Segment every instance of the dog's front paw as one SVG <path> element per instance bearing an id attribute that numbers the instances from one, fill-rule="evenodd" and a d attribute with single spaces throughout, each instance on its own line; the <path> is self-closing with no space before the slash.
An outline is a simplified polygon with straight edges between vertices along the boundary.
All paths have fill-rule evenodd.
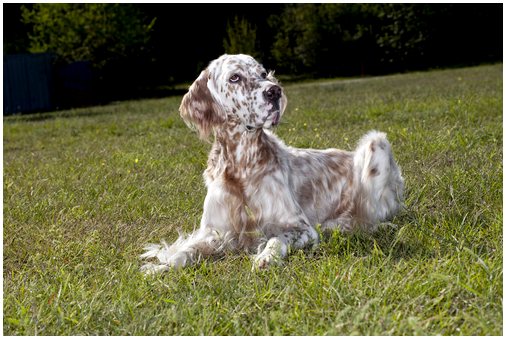
<path id="1" fill-rule="evenodd" d="M 173 269 L 182 268 L 188 264 L 190 257 L 186 251 L 178 251 L 177 242 L 170 246 L 163 242 L 159 245 L 155 244 L 151 244 L 145 247 L 146 252 L 140 258 L 150 261 L 145 263 L 141 268 L 141 271 L 145 273 L 146 275 L 159 273 Z"/>
<path id="2" fill-rule="evenodd" d="M 271 238 L 261 252 L 256 255 L 254 259 L 254 264 L 253 269 L 264 269 L 270 266 L 275 265 L 280 265 L 282 261 L 282 258 L 286 252 L 285 247 L 287 246 L 283 244 L 279 239 L 275 238 Z"/>
<path id="3" fill-rule="evenodd" d="M 140 271 L 146 275 L 151 275 L 170 270 L 170 266 L 163 264 L 146 263 L 141 267 Z"/>
<path id="4" fill-rule="evenodd" d="M 187 262 L 187 257 L 184 253 L 182 254 L 177 254 L 170 257 L 163 261 L 160 260 L 159 263 L 153 263 L 149 262 L 144 264 L 141 268 L 141 272 L 147 275 L 152 274 L 161 273 L 173 269 L 177 269 L 181 268 L 185 266 Z"/>
<path id="5" fill-rule="evenodd" d="M 275 265 L 280 265 L 281 263 L 281 259 L 279 255 L 275 255 L 271 253 L 267 253 L 263 252 L 259 254 L 254 258 L 254 262 L 253 269 L 265 269 L 274 264 Z"/>

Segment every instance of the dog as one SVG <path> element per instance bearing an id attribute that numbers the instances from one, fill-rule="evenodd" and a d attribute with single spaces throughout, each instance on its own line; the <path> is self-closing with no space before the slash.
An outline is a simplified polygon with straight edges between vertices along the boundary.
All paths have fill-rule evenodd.
<path id="1" fill-rule="evenodd" d="M 319 224 L 322 231 L 338 229 L 344 232 L 352 232 L 356 230 L 376 231 L 378 223 L 391 217 L 402 207 L 404 181 L 385 134 L 371 130 L 360 140 L 354 152 L 332 149 L 322 150 L 293 148 L 285 145 L 270 129 L 278 125 L 287 105 L 286 94 L 277 79 L 250 55 L 225 55 L 213 61 L 203 70 L 184 96 L 179 110 L 183 120 L 205 140 L 214 139 L 204 175 L 207 188 L 200 228 L 187 236 L 182 235 L 172 244 L 148 245 L 141 257 L 148 260 L 141 270 L 151 273 L 187 266 L 203 258 L 222 254 L 226 251 L 256 251 L 253 267 L 262 269 L 279 262 L 292 250 L 319 244 L 319 234 L 316 228 Z"/>

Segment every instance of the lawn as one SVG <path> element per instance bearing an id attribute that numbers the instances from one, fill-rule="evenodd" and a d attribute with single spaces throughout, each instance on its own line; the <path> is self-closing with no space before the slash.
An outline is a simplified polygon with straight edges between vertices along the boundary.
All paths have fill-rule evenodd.
<path id="1" fill-rule="evenodd" d="M 503 187 L 502 64 L 476 67 L 347 80 L 332 80 L 287 84 L 288 109 L 276 133 L 289 145 L 300 147 L 353 149 L 362 134 L 371 129 L 386 131 L 406 181 L 406 209 L 373 235 L 359 234 L 348 236 L 336 232 L 323 239 L 319 249 L 293 252 L 283 265 L 263 271 L 252 271 L 252 256 L 231 254 L 218 261 L 205 261 L 196 266 L 145 278 L 140 272 L 142 247 L 148 242 L 175 241 L 179 231 L 188 232 L 198 226 L 205 193 L 202 175 L 210 145 L 201 141 L 184 124 L 177 113 L 181 97 L 113 103 L 105 106 L 3 118 L 3 326 L 5 335 L 483 335 L 503 335 Z"/>

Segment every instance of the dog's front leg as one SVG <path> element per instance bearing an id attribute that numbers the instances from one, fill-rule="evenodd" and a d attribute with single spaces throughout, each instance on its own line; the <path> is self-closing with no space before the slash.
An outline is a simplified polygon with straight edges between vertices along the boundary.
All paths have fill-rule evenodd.
<path id="1" fill-rule="evenodd" d="M 140 257 L 144 259 L 154 259 L 156 262 L 148 262 L 143 265 L 141 270 L 147 273 L 153 273 L 166 271 L 172 268 L 176 269 L 187 266 L 198 261 L 202 258 L 209 257 L 218 252 L 223 243 L 223 236 L 211 229 L 205 229 L 201 228 L 188 236 L 180 236 L 174 243 L 170 245 L 165 242 L 161 244 L 151 244 L 145 247 L 146 252 Z"/>
<path id="2" fill-rule="evenodd" d="M 267 267 L 272 264 L 279 264 L 283 258 L 287 256 L 292 249 L 300 249 L 305 247 L 310 244 L 318 244 L 318 234 L 314 228 L 307 223 L 298 221 L 298 223 L 293 226 L 288 226 L 282 227 L 282 232 L 269 238 L 264 247 L 259 248 L 259 252 L 254 259 L 254 267 L 262 269 Z"/>
<path id="3" fill-rule="evenodd" d="M 151 244 L 146 247 L 146 252 L 140 257 L 146 259 L 154 259 L 155 263 L 151 262 L 146 263 L 141 269 L 148 273 L 152 273 L 164 271 L 174 268 L 184 267 L 192 264 L 204 258 L 221 254 L 226 248 L 235 246 L 237 239 L 237 234 L 231 226 L 239 221 L 232 219 L 241 217 L 240 213 L 235 213 L 234 205 L 238 205 L 240 202 L 224 190 L 219 185 L 211 184 L 208 190 L 204 204 L 204 209 L 201 221 L 200 228 L 187 236 L 180 236 L 179 239 L 170 245 L 164 242 L 160 245 L 156 244 Z"/>

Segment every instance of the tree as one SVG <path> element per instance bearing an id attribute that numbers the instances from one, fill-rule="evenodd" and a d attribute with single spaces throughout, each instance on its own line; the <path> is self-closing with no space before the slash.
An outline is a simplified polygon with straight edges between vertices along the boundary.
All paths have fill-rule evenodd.
<path id="1" fill-rule="evenodd" d="M 271 16 L 269 19 L 269 24 L 273 32 L 277 32 L 275 38 L 272 49 L 272 55 L 275 60 L 278 69 L 294 73 L 306 72 L 316 61 L 312 54 L 311 48 L 317 44 L 318 36 L 315 31 L 316 17 L 316 6 L 309 4 L 302 4 L 298 5 L 287 5 L 281 15 Z"/>
<path id="2" fill-rule="evenodd" d="M 29 34 L 31 52 L 54 52 L 59 60 L 68 63 L 76 61 L 90 61 L 95 68 L 104 68 L 110 61 L 141 54 L 150 38 L 150 33 L 156 20 L 147 21 L 142 17 L 141 13 L 135 5 L 106 3 L 98 4 L 67 4 L 63 3 L 53 4 L 46 3 L 22 7 L 22 19 L 24 23 L 33 26 L 33 32 Z"/>
<path id="3" fill-rule="evenodd" d="M 428 36 L 430 20 L 427 7 L 417 4 L 288 4 L 281 15 L 270 19 L 271 28 L 278 33 L 271 52 L 279 65 L 292 73 L 303 73 L 320 76 L 346 75 L 369 72 L 402 70 L 422 55 Z"/>
<path id="4" fill-rule="evenodd" d="M 430 6 L 422 6 L 415 4 L 380 4 L 382 5 L 372 6 L 369 10 L 378 18 L 379 24 L 375 33 L 375 41 L 381 53 L 380 60 L 383 64 L 407 66 L 424 54 L 424 48 L 429 35 L 428 29 L 431 24 L 431 19 L 426 17 L 430 10 Z"/>
<path id="5" fill-rule="evenodd" d="M 256 48 L 256 27 L 252 26 L 245 18 L 239 19 L 236 15 L 231 25 L 229 21 L 227 24 L 227 37 L 223 41 L 223 45 L 226 53 L 231 54 L 240 54 L 240 53 L 252 55 L 254 57 L 258 57 L 258 52 Z"/>

